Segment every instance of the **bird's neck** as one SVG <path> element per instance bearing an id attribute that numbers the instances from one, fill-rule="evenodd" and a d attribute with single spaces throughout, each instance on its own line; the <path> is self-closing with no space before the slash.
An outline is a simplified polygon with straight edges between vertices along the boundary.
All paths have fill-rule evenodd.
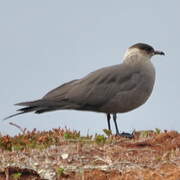
<path id="1" fill-rule="evenodd" d="M 150 62 L 151 57 L 146 54 L 141 52 L 137 49 L 130 49 L 129 51 L 128 49 L 123 58 L 123 61 L 124 63 L 133 64 L 143 63 Z"/>

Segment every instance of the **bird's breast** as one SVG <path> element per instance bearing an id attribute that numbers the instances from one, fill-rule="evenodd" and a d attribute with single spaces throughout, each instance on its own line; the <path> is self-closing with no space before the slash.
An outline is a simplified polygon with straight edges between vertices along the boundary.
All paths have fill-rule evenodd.
<path id="1" fill-rule="evenodd" d="M 101 109 L 105 112 L 114 113 L 118 113 L 127 112 L 137 108 L 138 107 L 145 103 L 151 94 L 152 92 L 155 80 L 155 70 L 152 64 L 145 64 L 140 70 L 140 77 L 139 79 L 135 79 L 136 83 L 131 89 L 120 90 L 119 93 L 118 93 Z M 134 82 L 133 78 L 132 81 Z"/>

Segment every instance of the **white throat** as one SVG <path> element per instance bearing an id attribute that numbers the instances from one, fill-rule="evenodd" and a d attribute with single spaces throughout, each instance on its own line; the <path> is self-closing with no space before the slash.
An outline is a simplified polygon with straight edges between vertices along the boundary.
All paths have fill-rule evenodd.
<path id="1" fill-rule="evenodd" d="M 141 50 L 137 48 L 131 48 L 127 50 L 123 58 L 124 63 L 136 64 L 137 63 L 144 63 L 148 61 L 150 61 L 150 60 L 152 56 L 153 55 L 149 55 Z"/>

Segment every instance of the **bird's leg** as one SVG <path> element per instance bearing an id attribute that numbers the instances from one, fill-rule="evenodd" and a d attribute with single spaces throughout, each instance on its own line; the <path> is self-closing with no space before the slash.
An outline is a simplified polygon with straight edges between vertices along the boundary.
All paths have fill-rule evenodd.
<path id="1" fill-rule="evenodd" d="M 113 114 L 113 118 L 116 130 L 116 135 L 123 136 L 121 137 L 131 138 L 129 139 L 133 138 L 134 138 L 133 132 L 132 134 L 123 132 L 121 133 L 119 133 L 118 127 L 116 119 L 117 119 L 117 115 L 115 114 Z"/>
<path id="2" fill-rule="evenodd" d="M 110 119 L 111 119 L 110 113 L 107 113 L 107 120 L 108 126 L 108 130 L 111 131 Z"/>
<path id="3" fill-rule="evenodd" d="M 120 135 L 118 128 L 117 121 L 116 122 L 117 116 L 116 114 L 113 114 L 113 118 L 116 130 L 116 135 Z"/>

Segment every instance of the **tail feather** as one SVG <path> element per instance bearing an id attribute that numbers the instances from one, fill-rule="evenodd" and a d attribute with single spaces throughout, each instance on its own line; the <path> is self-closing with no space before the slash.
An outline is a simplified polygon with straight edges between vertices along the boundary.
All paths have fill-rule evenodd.
<path id="1" fill-rule="evenodd" d="M 31 112 L 35 110 L 36 110 L 37 106 L 31 106 L 33 107 L 29 106 L 31 107 L 25 107 L 17 110 L 17 111 L 26 112 Z"/>
<path id="2" fill-rule="evenodd" d="M 33 107 L 29 106 L 31 107 L 26 107 L 16 110 L 21 112 L 16 113 L 4 118 L 3 120 L 6 120 L 13 117 L 26 113 L 31 112 L 38 110 L 40 109 L 36 106 L 31 106 Z"/>
<path id="3" fill-rule="evenodd" d="M 45 101 L 42 99 L 38 100 L 32 101 L 22 102 L 21 102 L 14 105 L 21 106 L 36 106 L 41 104 L 43 104 L 41 103 Z"/>
<path id="4" fill-rule="evenodd" d="M 37 113 L 38 114 L 46 112 L 58 110 L 63 109 L 78 109 L 78 105 L 71 103 L 64 99 L 60 101 L 54 101 L 46 99 L 41 99 L 39 100 L 26 102 L 22 102 L 14 105 L 22 106 L 26 106 L 17 110 L 18 111 L 19 111 L 18 113 L 11 115 L 3 119 L 6 120 L 15 116 L 26 113 L 33 112 Z"/>
<path id="5" fill-rule="evenodd" d="M 3 119 L 4 121 L 8 119 L 19 115 L 22 114 L 27 113 L 25 112 L 18 112 L 20 113 L 13 114 L 9 116 L 8 116 Z"/>
<path id="6" fill-rule="evenodd" d="M 36 114 L 40 114 L 46 112 L 58 110 L 59 109 L 53 109 L 43 108 L 45 109 L 36 110 L 35 112 Z"/>

